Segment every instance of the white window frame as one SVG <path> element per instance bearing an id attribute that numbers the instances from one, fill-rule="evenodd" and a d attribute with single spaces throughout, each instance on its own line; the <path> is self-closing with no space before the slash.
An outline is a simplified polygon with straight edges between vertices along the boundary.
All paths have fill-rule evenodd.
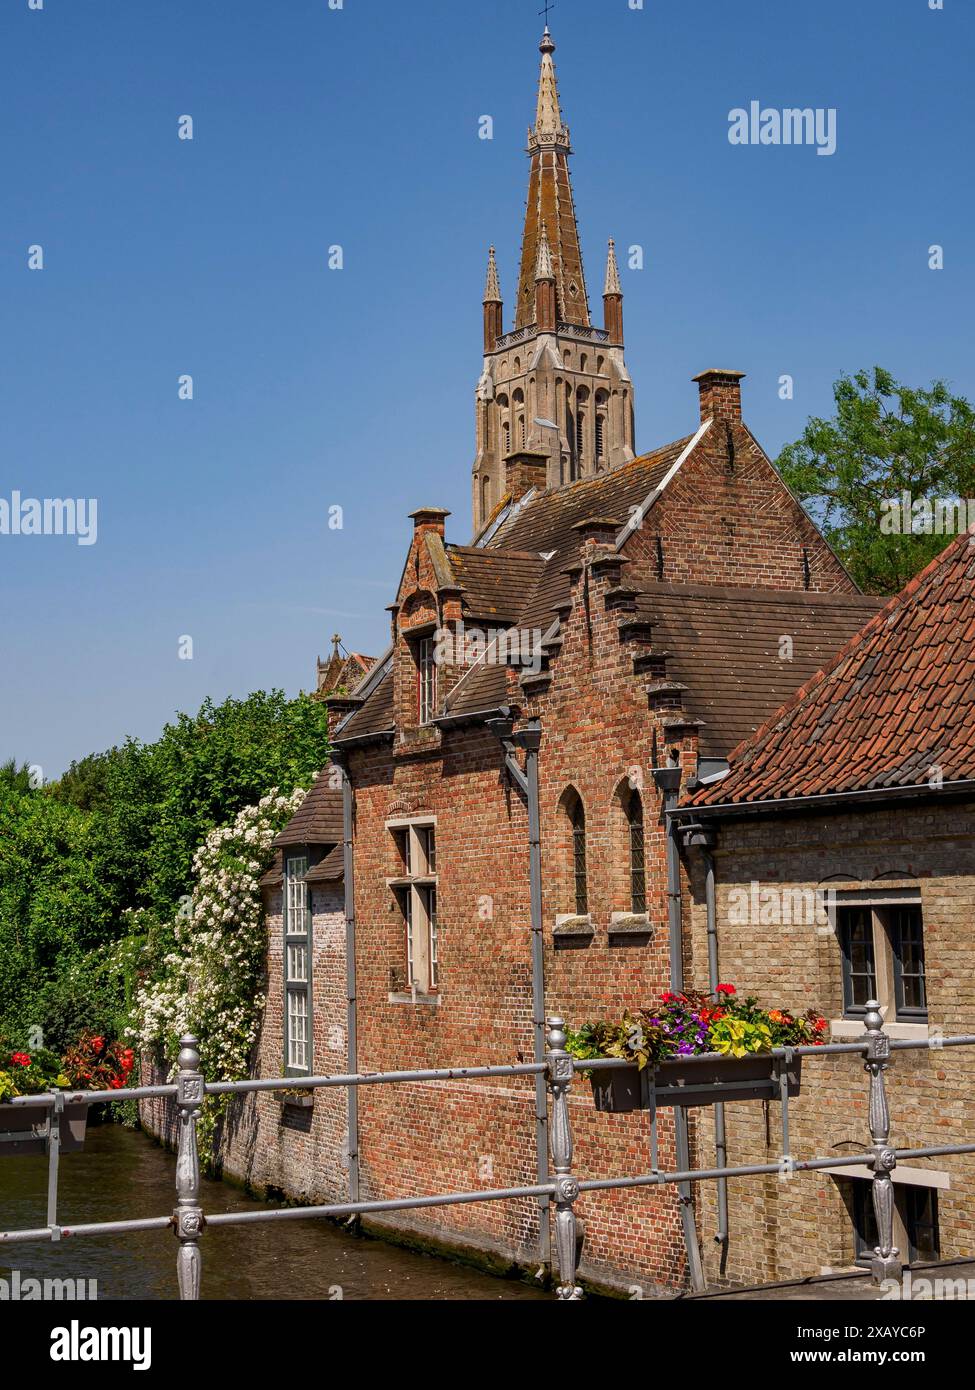
<path id="1" fill-rule="evenodd" d="M 828 883 L 825 887 L 829 919 L 836 941 L 841 982 L 842 1015 L 830 1023 L 831 1034 L 838 1039 L 860 1036 L 863 1032 L 862 1016 L 858 1013 L 846 1013 L 846 969 L 842 957 L 843 944 L 841 939 L 839 911 L 844 908 L 861 908 L 871 913 L 873 934 L 873 952 L 876 977 L 876 994 L 885 1023 L 885 1030 L 891 1038 L 904 1040 L 930 1037 L 929 1021 L 925 1019 L 897 1019 L 896 965 L 893 945 L 883 914 L 892 907 L 916 907 L 922 913 L 922 939 L 924 930 L 924 912 L 920 890 L 908 887 L 896 888 L 870 887 L 862 889 L 833 890 Z"/>
<path id="2" fill-rule="evenodd" d="M 389 821 L 386 826 L 396 839 L 396 859 L 399 873 L 387 882 L 394 891 L 402 914 L 407 972 L 406 980 L 410 998 L 435 998 L 439 990 L 438 966 L 439 940 L 437 919 L 436 818 L 427 817 L 422 819 Z"/>
<path id="3" fill-rule="evenodd" d="M 289 1076 L 312 1075 L 313 1047 L 312 915 L 309 889 L 305 878 L 309 865 L 308 852 L 292 853 L 285 851 L 282 881 L 283 955 L 282 967 L 284 1004 L 284 1052 L 285 1074 Z"/>
<path id="4" fill-rule="evenodd" d="M 416 653 L 417 675 L 417 710 L 418 722 L 421 726 L 428 725 L 436 715 L 437 695 L 437 664 L 435 658 L 436 644 L 432 636 L 418 639 Z"/>

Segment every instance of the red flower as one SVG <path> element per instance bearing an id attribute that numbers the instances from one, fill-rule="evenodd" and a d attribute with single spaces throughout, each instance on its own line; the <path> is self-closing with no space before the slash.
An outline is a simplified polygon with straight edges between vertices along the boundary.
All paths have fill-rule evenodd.
<path id="1" fill-rule="evenodd" d="M 732 995 L 736 994 L 736 989 L 733 985 L 727 984 L 718 984 L 715 992 L 719 994 Z"/>
<path id="2" fill-rule="evenodd" d="M 99 1050 L 103 1048 L 104 1044 L 104 1038 L 100 1036 L 93 1036 L 90 1041 L 93 1047 Z"/>
<path id="3" fill-rule="evenodd" d="M 21 1052 L 16 1052 L 11 1055 L 11 1062 L 20 1066 L 25 1067 L 31 1065 L 31 1059 L 28 1054 Z"/>
<path id="4" fill-rule="evenodd" d="M 677 997 L 673 992 L 666 991 L 661 994 L 661 1002 L 669 1002 L 673 1000 Z"/>

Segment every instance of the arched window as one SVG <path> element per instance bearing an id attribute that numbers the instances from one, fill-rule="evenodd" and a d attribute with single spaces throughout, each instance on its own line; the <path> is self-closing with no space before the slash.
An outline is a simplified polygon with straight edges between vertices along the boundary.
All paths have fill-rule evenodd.
<path id="1" fill-rule="evenodd" d="M 576 415 L 576 452 L 577 458 L 581 461 L 584 456 L 585 430 L 585 413 L 580 409 Z"/>
<path id="2" fill-rule="evenodd" d="M 526 422 L 525 415 L 519 416 L 519 445 L 521 449 L 525 449 L 527 443 Z"/>
<path id="3" fill-rule="evenodd" d="M 630 790 L 625 806 L 628 834 L 630 905 L 631 912 L 641 914 L 647 912 L 644 825 L 642 800 L 636 788 Z"/>
<path id="4" fill-rule="evenodd" d="M 595 454 L 597 461 L 602 461 L 604 457 L 605 441 L 605 416 L 597 412 L 595 426 Z"/>
<path id="5" fill-rule="evenodd" d="M 491 507 L 490 500 L 490 477 L 487 475 L 483 475 L 481 485 L 481 521 L 485 521 L 490 514 Z"/>
<path id="6" fill-rule="evenodd" d="M 579 370 L 584 373 L 587 370 L 588 358 L 587 354 L 582 353 L 580 357 L 580 363 Z"/>
<path id="7" fill-rule="evenodd" d="M 585 812 L 579 795 L 573 791 L 569 795 L 565 803 L 565 809 L 569 824 L 571 848 L 570 864 L 572 891 L 575 914 L 583 916 L 588 914 L 588 893 L 587 888 Z"/>
<path id="8" fill-rule="evenodd" d="M 510 421 L 504 420 L 502 427 L 502 453 L 504 457 L 508 456 L 511 452 L 511 430 Z"/>

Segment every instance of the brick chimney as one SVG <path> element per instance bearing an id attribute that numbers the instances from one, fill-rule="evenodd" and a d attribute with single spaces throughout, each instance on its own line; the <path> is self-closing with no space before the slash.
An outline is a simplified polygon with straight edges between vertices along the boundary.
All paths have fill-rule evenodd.
<path id="1" fill-rule="evenodd" d="M 735 371 L 711 369 L 692 378 L 698 383 L 700 398 L 700 416 L 702 424 L 710 419 L 736 422 L 742 419 L 740 384 L 746 373 Z"/>
<path id="2" fill-rule="evenodd" d="M 414 524 L 414 535 L 418 536 L 427 532 L 435 532 L 443 539 L 445 532 L 445 520 L 450 514 L 449 510 L 435 507 L 427 507 L 418 509 L 408 515 Z"/>
<path id="3" fill-rule="evenodd" d="M 533 487 L 544 491 L 547 485 L 547 469 L 549 457 L 546 453 L 524 450 L 519 450 L 507 456 L 504 461 L 505 469 L 505 490 L 512 500 L 517 501 Z"/>

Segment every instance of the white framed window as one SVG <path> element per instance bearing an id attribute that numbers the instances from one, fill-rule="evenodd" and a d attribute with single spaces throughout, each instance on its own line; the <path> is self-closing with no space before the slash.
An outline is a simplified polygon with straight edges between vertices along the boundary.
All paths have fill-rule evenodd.
<path id="1" fill-rule="evenodd" d="M 837 892 L 830 909 L 839 948 L 843 990 L 843 1017 L 848 1020 L 862 1019 L 867 1001 L 876 998 L 887 1023 L 927 1025 L 928 1009 L 922 906 L 919 893 L 914 890 L 871 890 Z"/>
<path id="2" fill-rule="evenodd" d="M 405 943 L 406 983 L 410 992 L 426 996 L 437 992 L 439 983 L 438 964 L 439 944 L 437 922 L 436 828 L 433 822 L 412 822 L 389 827 L 395 839 L 397 875 L 390 881 L 401 912 Z"/>
<path id="3" fill-rule="evenodd" d="M 437 688 L 437 665 L 435 659 L 436 644 L 432 638 L 422 638 L 417 645 L 417 690 L 418 722 L 422 725 L 428 724 L 436 714 Z"/>
<path id="4" fill-rule="evenodd" d="M 283 881 L 285 1056 L 285 1071 L 287 1075 L 310 1075 L 312 1068 L 312 924 L 308 885 L 305 880 L 308 868 L 307 854 L 286 854 Z"/>

